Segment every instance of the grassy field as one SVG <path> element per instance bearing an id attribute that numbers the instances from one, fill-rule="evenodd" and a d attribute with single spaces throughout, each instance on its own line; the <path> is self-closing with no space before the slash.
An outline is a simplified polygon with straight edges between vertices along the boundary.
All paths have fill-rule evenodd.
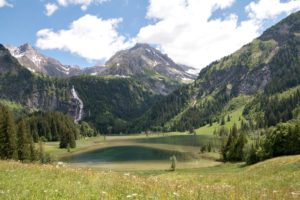
<path id="1" fill-rule="evenodd" d="M 220 120 L 223 116 L 225 120 L 225 125 L 222 125 L 229 130 L 235 123 L 239 128 L 241 125 L 241 120 L 242 120 L 246 121 L 242 114 L 244 109 L 245 105 L 252 100 L 252 96 L 240 96 L 230 100 L 230 102 L 224 107 L 222 111 L 223 115 L 218 117 L 220 117 Z M 223 126 L 220 125 L 220 121 L 218 122 L 214 122 L 211 127 L 209 124 L 199 128 L 195 130 L 197 134 L 204 135 L 212 135 L 214 131 L 219 129 Z M 226 121 L 228 116 L 230 116 L 230 121 Z"/>
<path id="2" fill-rule="evenodd" d="M 243 119 L 242 115 L 244 107 L 244 106 L 241 107 L 235 110 L 228 113 L 228 114 L 230 117 L 231 118 L 230 121 L 227 121 L 227 114 L 225 117 L 225 125 L 224 125 L 228 130 L 233 127 L 234 123 L 240 128 L 241 124 L 241 120 L 239 119 Z M 212 135 L 215 129 L 216 130 L 217 130 L 221 128 L 221 126 L 219 122 L 218 122 L 213 123 L 211 127 L 208 123 L 208 125 L 201 127 L 195 130 L 197 134 L 204 135 Z"/>
<path id="3" fill-rule="evenodd" d="M 8 161 L 0 161 L 0 199 L 12 200 L 25 199 L 27 200 L 34 199 L 93 199 L 97 200 L 112 199 L 185 199 L 189 200 L 194 199 L 274 199 L 300 199 L 300 156 L 290 156 L 272 159 L 249 167 L 244 167 L 240 164 L 225 164 L 215 167 L 192 169 L 184 169 L 173 172 L 160 170 L 152 171 L 138 171 L 129 173 L 125 172 L 97 171 L 90 169 L 84 169 L 64 167 L 58 167 L 54 165 L 24 164 L 18 162 Z"/>

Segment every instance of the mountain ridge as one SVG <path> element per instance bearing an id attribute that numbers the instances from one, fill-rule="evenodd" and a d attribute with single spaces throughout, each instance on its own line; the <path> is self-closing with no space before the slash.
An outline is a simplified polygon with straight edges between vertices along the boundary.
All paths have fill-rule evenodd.
<path id="1" fill-rule="evenodd" d="M 185 66 L 178 65 L 167 56 L 147 44 L 141 44 L 137 43 L 134 47 L 126 50 L 122 50 L 118 52 L 107 61 L 104 66 L 98 66 L 83 68 L 76 66 L 64 65 L 54 58 L 48 57 L 42 54 L 28 43 L 27 43 L 17 47 L 9 45 L 6 45 L 10 52 L 19 62 L 22 65 L 32 72 L 60 78 L 84 75 L 99 76 L 113 76 L 123 78 L 131 77 L 140 80 L 141 83 L 150 87 L 154 92 L 165 95 L 170 93 L 182 84 L 190 82 L 197 77 L 189 72 L 194 70 L 194 68 Z"/>
<path id="2" fill-rule="evenodd" d="M 287 90 L 300 84 L 300 10 L 284 19 L 280 22 L 264 32 L 261 36 L 255 39 L 232 54 L 212 63 L 205 68 L 201 70 L 197 79 L 193 83 L 174 92 L 156 104 L 146 113 L 141 118 L 137 124 L 141 124 L 142 127 L 164 127 L 164 130 L 169 130 L 173 131 L 178 130 L 182 131 L 200 127 L 208 124 L 220 121 L 228 110 L 224 110 L 231 102 L 234 97 L 239 97 L 245 95 L 254 98 L 250 103 L 244 102 L 243 105 L 247 107 L 248 111 L 244 111 L 244 118 L 254 122 L 257 126 L 261 126 L 268 121 L 268 114 L 262 105 L 263 105 L 276 94 Z M 284 114 L 275 113 L 278 122 Z M 283 120 L 291 119 L 291 116 L 296 117 L 296 110 L 294 115 L 290 115 Z M 300 102 L 298 102 L 292 104 L 297 106 Z M 282 104 L 274 102 L 277 106 Z M 274 107 L 274 113 L 277 108 Z M 289 113 L 293 112 L 289 110 Z"/>

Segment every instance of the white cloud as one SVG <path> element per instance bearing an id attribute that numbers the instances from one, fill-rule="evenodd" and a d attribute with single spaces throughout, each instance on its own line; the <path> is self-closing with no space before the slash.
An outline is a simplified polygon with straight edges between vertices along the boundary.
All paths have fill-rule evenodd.
<path id="1" fill-rule="evenodd" d="M 246 11 L 247 11 L 250 18 L 253 18 L 258 20 L 262 20 L 276 17 L 277 16 L 284 13 L 286 14 L 290 14 L 292 12 L 300 9 L 300 0 L 290 0 L 286 2 L 280 2 L 280 0 L 260 0 L 257 2 L 252 2 L 246 7 Z"/>
<path id="2" fill-rule="evenodd" d="M 87 10 L 88 6 L 92 4 L 101 4 L 105 2 L 109 1 L 111 0 L 57 0 L 57 2 L 60 6 L 64 6 L 65 7 L 71 5 L 78 5 L 80 6 L 82 10 Z"/>
<path id="3" fill-rule="evenodd" d="M 97 61 L 106 60 L 119 50 L 127 48 L 132 45 L 132 42 L 126 40 L 124 36 L 118 34 L 116 29 L 118 25 L 122 20 L 121 18 L 115 19 L 104 20 L 95 16 L 91 15 L 85 15 L 72 23 L 68 29 L 64 30 L 54 31 L 50 29 L 43 29 L 38 31 L 37 35 L 38 39 L 36 43 L 37 47 L 44 49 L 57 49 L 71 52 L 89 60 Z"/>
<path id="4" fill-rule="evenodd" d="M 58 7 L 56 4 L 49 3 L 45 5 L 46 10 L 45 14 L 48 16 L 52 16 L 50 15 L 54 14 L 55 11 L 57 11 Z"/>
<path id="5" fill-rule="evenodd" d="M 3 7 L 8 6 L 9 7 L 13 7 L 13 5 L 7 2 L 9 1 L 5 0 L 0 0 L 0 8 Z"/>
<path id="6" fill-rule="evenodd" d="M 211 62 L 233 52 L 246 43 L 258 35 L 258 24 L 252 20 L 248 20 L 238 24 L 238 17 L 232 14 L 225 19 L 219 19 L 209 20 L 214 10 L 219 9 L 223 9 L 231 6 L 235 2 L 232 0 L 225 0 L 221 1 L 217 0 L 204 1 L 194 0 L 178 0 L 172 1 L 150 0 L 150 4 L 148 10 L 147 17 L 158 21 L 152 25 L 145 26 L 140 31 L 137 37 L 137 41 L 142 42 L 146 42 L 159 45 L 164 52 L 177 62 L 193 66 L 199 68 L 203 68 Z"/>
<path id="7" fill-rule="evenodd" d="M 232 6 L 235 0 L 212 0 L 208 1 L 190 0 L 176 0 L 170 1 L 150 0 L 147 14 L 147 18 L 154 20 L 154 24 L 146 26 L 140 29 L 137 37 L 137 41 L 142 42 L 146 42 L 159 45 L 161 49 L 177 62 L 196 67 L 200 69 L 214 61 L 232 53 L 259 35 L 262 27 L 262 19 L 268 19 L 272 17 L 277 16 L 283 12 L 287 14 L 300 7 L 300 0 L 294 0 L 284 3 L 280 3 L 280 0 L 261 0 L 256 3 L 253 2 L 247 6 L 246 12 L 250 15 L 248 19 L 239 23 L 238 18 L 234 13 L 223 19 L 217 19 L 209 20 L 213 12 L 218 9 L 221 10 Z"/>
<path id="8" fill-rule="evenodd" d="M 264 21 L 278 16 L 282 14 L 287 15 L 300 8 L 300 0 L 286 0 L 283 2 L 279 0 L 253 0 L 244 10 L 249 17 L 243 21 L 238 21 L 238 16 L 232 13 L 224 19 L 218 18 L 211 19 L 213 12 L 217 10 L 221 11 L 234 5 L 235 0 L 211 0 L 207 1 L 193 0 L 174 0 L 170 1 L 156 0 L 149 0 L 149 4 L 146 17 L 153 21 L 149 25 L 142 27 L 136 37 L 128 40 L 117 32 L 117 26 L 123 19 L 112 19 L 104 20 L 91 15 L 86 15 L 73 22 L 68 29 L 55 31 L 48 29 L 40 30 L 37 34 L 38 38 L 37 42 L 37 46 L 43 49 L 58 49 L 68 51 L 90 60 L 106 60 L 119 50 L 130 47 L 134 41 L 148 43 L 156 45 L 165 53 L 167 53 L 174 61 L 201 69 L 212 62 L 232 53 L 259 35 L 264 26 Z M 57 6 L 79 5 L 83 10 L 93 3 L 102 3 L 110 0 L 57 0 Z"/>

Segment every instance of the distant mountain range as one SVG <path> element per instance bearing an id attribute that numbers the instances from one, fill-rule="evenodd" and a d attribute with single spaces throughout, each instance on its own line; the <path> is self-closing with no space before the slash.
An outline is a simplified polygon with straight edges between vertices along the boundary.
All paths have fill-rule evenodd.
<path id="1" fill-rule="evenodd" d="M 19 62 L 23 66 L 32 72 L 54 77 L 69 77 L 82 75 L 103 76 L 107 77 L 110 76 L 125 78 L 134 78 L 153 89 L 154 92 L 165 95 L 171 92 L 183 83 L 187 83 L 193 81 L 197 75 L 190 73 L 195 71 L 194 68 L 176 64 L 168 56 L 163 54 L 159 51 L 147 44 L 136 44 L 133 48 L 118 52 L 103 66 L 98 66 L 83 68 L 78 66 L 62 65 L 59 61 L 44 55 L 27 43 L 26 44 L 16 47 L 9 45 L 5 46 L 10 52 Z"/>
<path id="2" fill-rule="evenodd" d="M 80 106 L 80 119 L 89 122 L 102 132 L 123 133 L 138 132 L 148 130 L 181 131 L 200 127 L 206 125 L 219 123 L 221 119 L 238 112 L 244 123 L 257 128 L 269 127 L 278 123 L 300 118 L 300 11 L 289 16 L 263 33 L 262 35 L 232 54 L 212 63 L 201 71 L 197 77 L 189 73 L 193 68 L 176 64 L 166 55 L 146 44 L 137 44 L 132 48 L 118 52 L 102 66 L 84 68 L 63 65 L 54 59 L 42 55 L 28 44 L 23 45 L 19 48 L 7 46 L 8 50 L 0 44 L 0 99 L 18 103 L 26 108 L 48 111 L 60 111 L 66 113 L 76 113 Z M 199 59 L 204 55 L 199 55 Z"/>

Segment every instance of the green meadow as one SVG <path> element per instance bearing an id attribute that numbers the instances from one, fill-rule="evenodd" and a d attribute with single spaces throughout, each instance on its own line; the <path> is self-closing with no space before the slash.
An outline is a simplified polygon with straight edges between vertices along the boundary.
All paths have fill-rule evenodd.
<path id="1" fill-rule="evenodd" d="M 300 199 L 300 156 L 290 156 L 271 159 L 249 167 L 244 167 L 241 163 L 231 164 L 224 164 L 212 167 L 206 167 L 191 169 L 180 169 L 174 172 L 165 170 L 122 172 L 117 172 L 109 170 L 98 170 L 87 168 L 59 167 L 55 165 L 25 164 L 13 161 L 0 161 L 0 199 L 12 200 L 21 199 L 80 199 L 84 200 L 89 199 L 185 199 L 266 199 Z"/>

